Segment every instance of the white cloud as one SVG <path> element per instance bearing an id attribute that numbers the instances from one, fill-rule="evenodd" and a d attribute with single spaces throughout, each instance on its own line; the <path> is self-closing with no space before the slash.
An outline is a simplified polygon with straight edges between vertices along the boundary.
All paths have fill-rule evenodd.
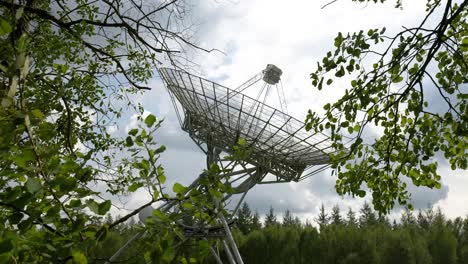
<path id="1" fill-rule="evenodd" d="M 200 1 L 195 7 L 195 21 L 202 21 L 197 36 L 200 46 L 225 50 L 226 55 L 217 52 L 194 54 L 194 60 L 201 65 L 197 70 L 208 79 L 218 80 L 228 87 L 236 87 L 263 69 L 269 63 L 274 63 L 283 70 L 282 80 L 290 113 L 300 120 L 304 120 L 307 110 L 311 109 L 320 113 L 324 104 L 338 98 L 349 84 L 349 80 L 335 81 L 333 85 L 323 92 L 319 92 L 312 88 L 309 76 L 316 66 L 316 61 L 321 59 L 328 50 L 332 49 L 333 39 L 338 31 L 349 32 L 365 29 L 386 26 L 389 33 L 401 30 L 401 26 L 417 25 L 425 15 L 425 0 L 404 1 L 405 8 L 403 11 L 393 8 L 394 2 L 389 0 L 384 4 L 357 4 L 350 1 L 339 1 L 324 9 L 319 8 L 329 1 L 296 1 L 246 0 L 235 2 Z M 321 203 L 330 208 L 335 204 L 339 204 L 344 214 L 350 206 L 354 211 L 358 211 L 364 200 L 337 196 L 334 187 L 335 179 L 327 172 L 310 178 L 303 182 L 296 183 L 256 186 L 249 193 L 246 199 L 253 208 L 265 213 L 271 205 L 280 213 L 287 208 L 303 217 L 311 219 L 316 214 Z M 169 179 L 190 183 L 201 171 L 205 164 L 204 157 L 187 135 L 181 131 L 170 100 L 159 79 L 155 79 L 151 84 L 153 90 L 137 98 L 145 108 L 152 112 L 159 118 L 166 118 L 157 137 L 169 148 L 160 158 Z M 430 202 L 441 206 L 450 217 L 466 213 L 457 209 L 468 203 L 468 197 L 463 191 L 462 186 L 468 186 L 466 171 L 453 172 L 442 166 L 441 171 L 448 189 L 437 192 L 419 188 L 411 188 L 414 198 L 421 202 L 426 198 Z M 137 124 L 135 114 L 125 126 L 126 131 Z"/>
<path id="2" fill-rule="evenodd" d="M 127 134 L 131 129 L 136 128 L 138 127 L 138 123 L 140 123 L 139 118 L 140 117 L 144 120 L 151 112 L 145 109 L 142 115 L 138 114 L 134 114 L 128 119 L 130 119 L 128 123 L 128 124 L 125 125 L 125 129 L 124 129 Z"/>
<path id="3" fill-rule="evenodd" d="M 111 125 L 106 127 L 107 133 L 112 134 L 113 134 L 118 131 L 119 127 L 116 125 Z"/>

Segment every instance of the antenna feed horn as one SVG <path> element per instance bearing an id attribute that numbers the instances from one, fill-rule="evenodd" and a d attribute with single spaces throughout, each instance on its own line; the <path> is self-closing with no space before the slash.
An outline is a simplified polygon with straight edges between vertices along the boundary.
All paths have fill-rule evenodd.
<path id="1" fill-rule="evenodd" d="M 269 84 L 274 85 L 278 83 L 282 74 L 282 70 L 276 66 L 272 64 L 267 64 L 267 66 L 265 70 L 263 70 L 263 81 L 264 81 Z"/>

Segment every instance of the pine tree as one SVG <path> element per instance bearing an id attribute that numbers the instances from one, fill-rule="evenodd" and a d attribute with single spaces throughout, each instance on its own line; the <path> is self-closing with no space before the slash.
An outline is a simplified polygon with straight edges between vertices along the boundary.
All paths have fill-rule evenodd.
<path id="1" fill-rule="evenodd" d="M 338 205 L 334 205 L 336 206 L 333 206 L 331 216 L 330 215 L 331 224 L 338 225 L 342 224 L 343 222 L 343 220 L 340 214 L 340 209 Z"/>
<path id="2" fill-rule="evenodd" d="M 458 244 L 459 242 L 458 249 L 459 247 L 458 253 L 459 263 L 468 264 L 468 217 L 466 217 L 463 221 L 462 234 L 461 239 L 460 237 Z"/>
<path id="3" fill-rule="evenodd" d="M 300 217 L 295 216 L 297 217 L 294 217 L 293 224 L 295 227 L 301 227 L 302 229 L 302 221 L 298 218 Z"/>
<path id="4" fill-rule="evenodd" d="M 274 211 L 273 207 L 270 207 L 269 213 L 266 215 L 265 222 L 265 227 L 273 226 L 277 224 L 278 223 Z"/>
<path id="5" fill-rule="evenodd" d="M 328 224 L 329 220 L 329 218 L 325 210 L 323 203 L 322 203 L 319 214 L 317 218 L 315 218 L 315 221 L 319 224 L 320 228 L 321 229 Z"/>
<path id="6" fill-rule="evenodd" d="M 429 221 L 428 220 L 425 215 L 426 214 L 423 214 L 422 210 L 419 210 L 417 217 L 417 224 L 418 224 L 420 228 L 427 230 L 429 229 L 430 225 Z"/>
<path id="7" fill-rule="evenodd" d="M 416 224 L 416 218 L 414 216 L 412 211 L 407 208 L 406 208 L 403 213 L 401 217 L 401 223 L 404 225 L 412 225 Z"/>
<path id="8" fill-rule="evenodd" d="M 352 207 L 350 207 L 347 213 L 347 224 L 350 226 L 357 226 L 358 223 L 356 217 L 355 212 L 350 208 Z"/>
<path id="9" fill-rule="evenodd" d="M 250 230 L 252 223 L 252 216 L 251 211 L 247 203 L 245 202 L 244 202 L 241 207 L 238 211 L 237 215 L 238 217 L 237 221 L 237 225 L 241 232 L 245 234 L 249 233 L 251 229 Z"/>
<path id="10" fill-rule="evenodd" d="M 429 231 L 428 238 L 428 246 L 432 259 L 432 264 L 453 264 L 457 263 L 457 239 L 448 226 L 445 216 L 439 208 L 436 211 L 434 218 L 434 222 Z"/>
<path id="11" fill-rule="evenodd" d="M 388 227 L 392 227 L 391 226 L 390 222 L 387 216 L 382 214 L 379 214 L 378 217 L 377 221 L 380 225 L 384 225 Z"/>
<path id="12" fill-rule="evenodd" d="M 289 226 L 289 227 L 294 225 L 294 220 L 292 215 L 289 209 L 286 209 L 286 210 L 283 216 L 282 222 L 283 226 Z"/>
<path id="13" fill-rule="evenodd" d="M 434 216 L 434 211 L 432 207 L 433 206 L 429 206 L 425 211 L 425 215 L 430 225 L 433 223 L 435 215 Z"/>
<path id="14" fill-rule="evenodd" d="M 433 223 L 434 225 L 438 225 L 440 226 L 445 225 L 446 221 L 445 215 L 442 212 L 440 207 L 437 207 L 437 209 L 434 215 L 433 219 Z"/>
<path id="15" fill-rule="evenodd" d="M 360 211 L 360 215 L 359 222 L 360 227 L 363 227 L 369 225 L 374 225 L 377 223 L 377 219 L 375 213 L 372 209 L 369 203 L 365 202 L 363 205 L 363 206 Z"/>
<path id="16" fill-rule="evenodd" d="M 252 232 L 254 230 L 260 230 L 262 226 L 260 221 L 260 217 L 258 211 L 255 211 L 255 212 L 252 218 L 251 228 Z"/>

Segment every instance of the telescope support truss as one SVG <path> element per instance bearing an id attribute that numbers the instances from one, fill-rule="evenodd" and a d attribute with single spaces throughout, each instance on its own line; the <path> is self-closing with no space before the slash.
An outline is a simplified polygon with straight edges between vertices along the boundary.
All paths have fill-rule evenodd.
<path id="1" fill-rule="evenodd" d="M 205 239 L 211 238 L 218 239 L 220 243 L 216 243 L 210 247 L 215 259 L 218 263 L 222 263 L 219 253 L 219 247 L 223 246 L 227 258 L 231 264 L 241 264 L 243 262 L 236 243 L 231 233 L 230 226 L 233 222 L 236 213 L 248 191 L 257 184 L 261 183 L 268 173 L 267 170 L 259 166 L 255 166 L 245 162 L 228 158 L 223 150 L 214 146 L 208 141 L 201 141 L 196 137 L 192 137 L 193 140 L 201 150 L 205 153 L 206 157 L 207 168 L 216 163 L 223 173 L 219 175 L 219 178 L 228 183 L 232 188 L 234 192 L 224 196 L 220 204 L 218 204 L 218 213 L 214 216 L 215 220 L 215 225 L 221 225 L 221 227 L 212 226 L 200 227 L 193 227 L 185 226 L 186 236 L 195 237 Z M 225 205 L 232 201 L 233 195 L 240 195 L 239 199 L 231 211 L 231 216 L 228 220 L 221 212 Z M 207 174 L 203 173 L 188 187 L 192 189 L 200 187 L 199 180 Z M 167 212 L 173 205 L 169 203 L 162 209 Z M 278 180 L 282 180 L 280 177 Z"/>
<path id="2" fill-rule="evenodd" d="M 230 226 L 236 213 L 248 191 L 257 184 L 261 184 L 300 181 L 329 167 L 329 155 L 334 151 L 327 135 L 320 133 L 311 133 L 306 130 L 306 124 L 288 115 L 281 80 L 282 71 L 274 65 L 268 64 L 265 70 L 256 75 L 234 90 L 208 80 L 195 76 L 183 71 L 166 68 L 157 69 L 168 90 L 180 124 L 206 156 L 207 169 L 216 163 L 222 172 L 217 175 L 223 183 L 230 186 L 230 192 L 220 199 L 213 199 L 214 209 L 203 208 L 211 217 L 208 224 L 205 219 L 195 219 L 195 226 L 191 226 L 184 220 L 180 223 L 187 237 L 216 241 L 210 248 L 217 263 L 222 263 L 219 253 L 222 246 L 230 264 L 244 264 L 231 232 Z M 281 87 L 277 90 L 281 111 L 265 104 L 271 86 L 277 86 Z M 205 171 L 187 188 L 185 194 L 195 190 L 209 194 L 200 180 L 209 175 Z M 170 201 L 157 208 L 166 213 L 182 210 L 176 201 Z M 255 100 L 241 92 L 260 83 L 261 89 Z M 247 153 L 240 159 L 227 155 L 234 155 L 241 138 Z M 230 202 L 235 200 L 234 195 L 240 195 L 227 220 L 223 213 Z"/>

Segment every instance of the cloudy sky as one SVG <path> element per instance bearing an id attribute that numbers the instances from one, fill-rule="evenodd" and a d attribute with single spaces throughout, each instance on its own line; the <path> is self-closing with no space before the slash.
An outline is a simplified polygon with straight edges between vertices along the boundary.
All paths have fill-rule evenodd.
<path id="1" fill-rule="evenodd" d="M 340 0 L 324 9 L 320 8 L 329 1 L 317 0 L 313 1 L 241 0 L 234 1 L 224 0 L 203 0 L 193 5 L 192 20 L 198 25 L 194 40 L 203 47 L 221 49 L 225 54 L 217 52 L 207 53 L 200 52 L 193 54 L 193 59 L 200 65 L 193 70 L 205 77 L 234 88 L 265 68 L 266 64 L 272 63 L 280 67 L 283 71 L 282 81 L 290 114 L 300 120 L 304 120 L 307 110 L 312 109 L 320 114 L 324 104 L 337 98 L 349 84 L 349 80 L 335 81 L 332 86 L 319 93 L 312 86 L 309 77 L 316 64 L 333 45 L 333 40 L 338 32 L 353 32 L 359 30 L 386 26 L 389 33 L 401 30 L 403 25 L 408 26 L 417 25 L 425 15 L 425 0 L 404 1 L 404 10 L 395 9 L 393 0 L 386 4 L 357 4 L 347 0 Z M 335 179 L 331 175 L 329 170 L 298 183 L 288 183 L 256 186 L 248 194 L 246 199 L 253 209 L 265 213 L 272 205 L 279 214 L 287 208 L 302 218 L 312 219 L 318 212 L 318 207 L 323 203 L 328 209 L 337 204 L 344 210 L 350 207 L 357 211 L 365 199 L 338 196 L 334 189 Z M 179 127 L 174 110 L 167 93 L 159 78 L 155 78 L 151 83 L 152 90 L 136 100 L 140 100 L 148 111 L 165 120 L 158 136 L 161 143 L 167 146 L 167 151 L 161 156 L 161 161 L 171 182 L 177 181 L 188 184 L 203 170 L 205 162 L 204 156 L 190 139 Z M 468 195 L 465 190 L 468 185 L 467 171 L 452 171 L 444 165 L 439 167 L 443 178 L 443 187 L 439 190 L 410 187 L 413 199 L 413 203 L 416 208 L 425 208 L 430 204 L 441 207 L 450 218 L 468 214 Z M 134 207 L 147 202 L 147 196 L 142 192 L 137 192 L 125 206 Z M 120 129 L 129 129 L 133 122 L 123 125 Z M 393 214 L 399 213 L 397 208 Z"/>

